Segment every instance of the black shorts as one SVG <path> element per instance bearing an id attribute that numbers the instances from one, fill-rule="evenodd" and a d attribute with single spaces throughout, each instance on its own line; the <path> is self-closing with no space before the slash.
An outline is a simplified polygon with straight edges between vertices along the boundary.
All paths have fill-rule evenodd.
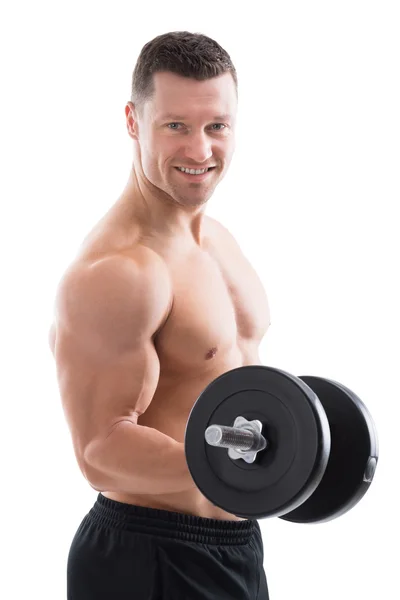
<path id="1" fill-rule="evenodd" d="M 73 539 L 69 553 L 67 568 L 67 600 L 268 600 L 267 582 L 263 567 L 263 545 L 259 524 L 256 520 L 230 521 L 211 519 L 156 509 L 131 505 L 113 501 L 99 494 L 94 505 L 81 523 Z"/>

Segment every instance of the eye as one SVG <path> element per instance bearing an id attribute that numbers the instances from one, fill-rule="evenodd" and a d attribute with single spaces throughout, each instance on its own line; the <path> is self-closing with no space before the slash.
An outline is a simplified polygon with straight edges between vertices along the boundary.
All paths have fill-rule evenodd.
<path id="1" fill-rule="evenodd" d="M 215 125 L 214 123 L 212 127 L 220 126 L 221 127 L 226 128 L 226 125 L 221 123 L 216 123 Z M 222 131 L 222 129 L 217 129 L 217 131 Z"/>
<path id="2" fill-rule="evenodd" d="M 167 123 L 167 127 L 176 132 L 179 128 L 179 126 L 183 126 L 183 124 L 178 122 Z M 226 129 L 226 125 L 222 123 L 216 123 L 211 126 L 211 128 L 215 131 L 223 131 L 223 129 Z"/>

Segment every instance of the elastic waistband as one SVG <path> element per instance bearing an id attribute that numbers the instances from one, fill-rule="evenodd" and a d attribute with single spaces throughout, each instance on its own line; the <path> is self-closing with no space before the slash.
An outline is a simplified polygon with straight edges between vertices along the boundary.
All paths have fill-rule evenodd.
<path id="1" fill-rule="evenodd" d="M 257 521 L 250 520 L 236 521 L 229 521 L 207 518 L 164 510 L 122 503 L 109 499 L 99 493 L 96 501 L 89 513 L 89 517 L 96 523 L 117 529 L 194 542 L 216 545 L 234 545 L 247 544 L 251 539 L 255 531 L 259 526 Z"/>

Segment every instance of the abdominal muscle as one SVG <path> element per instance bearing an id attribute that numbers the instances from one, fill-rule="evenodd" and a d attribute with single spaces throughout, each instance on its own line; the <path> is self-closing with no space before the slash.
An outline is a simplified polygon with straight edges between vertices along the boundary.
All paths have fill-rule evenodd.
<path id="1" fill-rule="evenodd" d="M 258 355 L 254 355 L 254 361 L 249 357 L 246 361 L 238 348 L 236 352 L 230 353 L 230 360 L 221 364 L 214 364 L 212 369 L 200 375 L 193 373 L 184 377 L 176 375 L 168 381 L 166 377 L 161 376 L 158 387 L 150 406 L 147 410 L 138 420 L 138 424 L 157 429 L 181 443 L 184 442 L 185 431 L 188 417 L 193 406 L 198 397 L 208 384 L 217 377 L 230 370 L 248 364 L 259 364 Z M 202 517 L 223 520 L 241 521 L 245 520 L 214 505 L 203 495 L 193 483 L 193 488 L 187 491 L 171 494 L 149 495 L 142 494 L 138 495 L 107 491 L 101 492 L 105 497 L 120 502 L 176 512 Z"/>

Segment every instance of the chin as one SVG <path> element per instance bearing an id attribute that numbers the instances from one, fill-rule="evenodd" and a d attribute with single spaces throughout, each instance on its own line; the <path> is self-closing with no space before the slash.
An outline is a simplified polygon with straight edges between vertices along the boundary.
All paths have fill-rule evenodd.
<path id="1" fill-rule="evenodd" d="M 204 205 L 208 202 L 209 198 L 210 197 L 200 198 L 190 198 L 184 197 L 186 198 L 177 198 L 176 200 L 180 205 L 188 207 L 199 207 Z"/>
<path id="2" fill-rule="evenodd" d="M 201 194 L 195 190 L 191 193 L 186 191 L 183 194 L 181 189 L 171 188 L 164 191 L 172 198 L 173 202 L 174 201 L 181 205 L 186 206 L 200 206 L 206 203 L 210 199 L 214 192 L 214 188 L 211 190 L 206 190 Z"/>

